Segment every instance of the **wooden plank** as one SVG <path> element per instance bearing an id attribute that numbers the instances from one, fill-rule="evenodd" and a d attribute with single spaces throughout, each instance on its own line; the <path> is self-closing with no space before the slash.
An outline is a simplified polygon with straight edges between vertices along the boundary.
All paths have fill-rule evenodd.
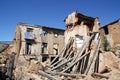
<path id="1" fill-rule="evenodd" d="M 73 47 L 73 45 L 72 43 L 69 49 L 68 47 L 68 49 L 65 56 L 63 57 L 65 58 L 70 55 L 71 54 L 69 54 Z"/>
<path id="2" fill-rule="evenodd" d="M 83 60 L 82 69 L 81 67 L 80 71 L 82 75 L 84 73 L 87 66 L 88 61 L 87 57 L 90 55 L 88 55 L 84 57 Z M 85 55 L 88 51 L 88 47 L 85 52 Z"/>
<path id="3" fill-rule="evenodd" d="M 76 56 L 73 58 L 73 60 L 71 61 L 71 65 L 68 68 L 64 69 L 62 72 L 66 72 L 69 69 L 74 66 L 74 64 L 76 64 L 77 62 L 81 60 L 81 57 L 80 57 L 88 46 L 91 40 L 92 40 L 95 34 L 93 34 L 88 40 L 86 40 L 86 42 L 83 45 L 80 51 L 77 53 Z M 87 54 L 84 54 L 83 56 Z M 78 59 L 78 60 L 77 59 Z M 77 61 L 76 60 L 77 60 Z"/>
<path id="4" fill-rule="evenodd" d="M 94 36 L 96 34 L 94 34 L 87 40 L 86 41 L 83 45 L 80 50 L 76 55 L 77 56 L 73 59 L 72 63 L 82 55 L 82 54 L 88 46 L 90 42 Z"/>
<path id="5" fill-rule="evenodd" d="M 84 77 L 87 76 L 83 74 L 79 74 L 67 73 L 56 72 L 50 71 L 45 71 L 50 74 L 63 76 L 76 77 Z"/>
<path id="6" fill-rule="evenodd" d="M 50 64 L 53 66 L 53 64 L 58 57 L 62 54 L 63 51 L 64 53 L 65 48 L 65 46 L 62 51 L 59 53 L 61 54 L 59 54 L 54 58 Z"/>
<path id="7" fill-rule="evenodd" d="M 41 70 L 38 71 L 40 74 L 41 75 L 48 78 L 48 79 L 53 80 L 60 80 L 56 78 L 57 77 L 52 76 L 49 74 Z"/>
<path id="8" fill-rule="evenodd" d="M 99 40 L 97 48 L 95 52 L 95 57 L 93 59 L 92 63 L 90 67 L 89 74 L 92 74 L 93 71 L 94 73 L 95 69 L 95 63 L 98 57 L 100 44 L 101 44 L 101 40 Z M 90 71 L 91 71 L 91 72 L 90 73 Z"/>
<path id="9" fill-rule="evenodd" d="M 58 64 L 58 63 L 62 62 L 63 59 L 59 59 L 61 60 L 55 62 L 55 63 L 50 66 L 51 68 Z"/>
<path id="10" fill-rule="evenodd" d="M 110 77 L 103 75 L 105 74 L 96 73 L 91 74 L 94 76 L 98 76 L 99 77 L 108 79 Z"/>
<path id="11" fill-rule="evenodd" d="M 88 62 L 87 67 L 84 73 L 85 75 L 89 73 L 88 72 L 92 63 L 93 59 L 95 55 L 94 54 L 94 50 L 91 50 L 89 57 L 89 58 Z"/>
<path id="12" fill-rule="evenodd" d="M 69 48 L 70 44 L 73 39 L 71 36 L 70 38 L 67 45 L 63 48 L 62 52 L 59 53 L 61 54 L 59 54 L 53 59 L 51 63 L 51 67 L 52 67 L 58 63 L 61 62 L 62 58 L 61 60 L 54 63 L 53 63 L 58 57 L 62 56 L 61 59 L 65 53 L 65 51 Z"/>
<path id="13" fill-rule="evenodd" d="M 61 63 L 55 67 L 52 68 L 52 70 L 54 70 L 64 65 L 73 60 L 74 56 L 73 58 L 71 58 Z"/>
<path id="14" fill-rule="evenodd" d="M 88 65 L 84 74 L 88 75 L 86 74 L 92 74 L 94 71 L 95 62 L 98 56 L 99 49 L 101 42 L 101 40 L 99 40 L 98 44 L 94 53 L 93 57 L 90 61 L 90 64 Z"/>
<path id="15" fill-rule="evenodd" d="M 72 50 L 67 57 L 68 60 L 70 58 L 73 53 L 74 55 L 74 50 Z"/>
<path id="16" fill-rule="evenodd" d="M 75 64 L 85 57 L 85 56 L 89 54 L 91 52 L 87 52 L 89 53 L 83 55 L 75 61 L 76 62 L 71 63 L 71 65 L 67 67 L 67 68 L 62 71 L 63 72 L 65 72 L 75 65 Z"/>
<path id="17" fill-rule="evenodd" d="M 54 70 L 66 64 L 71 61 L 72 61 L 73 58 L 68 59 L 70 60 L 65 61 L 62 63 L 53 68 L 52 70 Z"/>

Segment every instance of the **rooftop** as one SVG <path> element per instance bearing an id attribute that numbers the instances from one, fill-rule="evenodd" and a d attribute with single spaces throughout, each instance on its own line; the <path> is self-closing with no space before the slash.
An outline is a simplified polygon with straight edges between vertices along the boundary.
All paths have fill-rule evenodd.
<path id="1" fill-rule="evenodd" d="M 36 25 L 25 23 L 21 23 L 21 22 L 16 25 L 19 25 L 26 26 L 27 27 L 28 26 L 38 28 L 44 28 L 56 30 L 66 31 L 64 29 L 56 28 L 46 26 Z"/>

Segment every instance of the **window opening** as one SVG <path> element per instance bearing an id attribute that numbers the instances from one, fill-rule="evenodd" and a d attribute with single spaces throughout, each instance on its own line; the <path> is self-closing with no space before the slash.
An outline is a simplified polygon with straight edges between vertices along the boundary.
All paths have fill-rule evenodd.
<path id="1" fill-rule="evenodd" d="M 27 43 L 26 46 L 26 54 L 31 54 L 31 50 L 32 44 L 31 43 Z"/>
<path id="2" fill-rule="evenodd" d="M 42 54 L 47 54 L 47 43 L 42 43 Z"/>
<path id="3" fill-rule="evenodd" d="M 31 39 L 33 31 L 33 29 L 29 28 L 27 28 L 26 37 L 27 39 Z"/>
<path id="4" fill-rule="evenodd" d="M 59 44 L 55 43 L 53 45 L 53 51 L 56 56 L 58 53 L 58 45 Z"/>
<path id="5" fill-rule="evenodd" d="M 47 31 L 43 31 L 43 36 L 47 36 Z"/>

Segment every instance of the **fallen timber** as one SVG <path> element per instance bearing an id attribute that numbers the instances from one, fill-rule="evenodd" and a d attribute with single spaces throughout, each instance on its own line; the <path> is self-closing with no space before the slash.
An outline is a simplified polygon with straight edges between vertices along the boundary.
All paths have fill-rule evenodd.
<path id="1" fill-rule="evenodd" d="M 100 75 L 98 70 L 99 66 L 99 50 L 101 42 L 99 34 L 100 33 L 93 33 L 89 39 L 87 40 L 86 41 L 81 48 L 77 53 L 72 50 L 71 51 L 73 43 L 74 39 L 73 41 L 71 37 L 69 40 L 69 42 L 66 46 L 66 48 L 65 46 L 62 52 L 61 51 L 62 56 L 60 55 L 56 56 L 52 62 L 51 61 L 51 65 L 50 70 L 46 70 L 45 73 L 46 74 L 51 75 L 55 75 L 53 76 L 58 75 L 62 76 L 77 77 L 85 77 L 87 75 L 92 75 L 108 79 L 110 77 L 106 76 L 105 76 L 101 74 Z M 60 58 L 57 62 L 53 63 L 58 57 Z M 98 35 L 97 38 L 97 40 L 94 40 L 94 39 L 96 36 L 96 34 Z M 95 45 L 92 45 L 92 43 L 95 43 Z M 49 76 L 47 76 L 45 77 L 49 78 Z M 92 47 L 90 46 L 94 46 L 94 48 Z"/>
<path id="2" fill-rule="evenodd" d="M 58 61 L 54 63 L 53 62 L 59 57 L 63 58 L 61 57 L 65 56 L 62 54 L 65 54 L 66 51 L 69 47 L 71 43 L 72 41 L 73 43 L 73 38 L 70 38 L 68 43 L 58 55 L 53 59 L 51 63 L 51 67 L 52 67 L 62 61 L 62 59 L 61 59 Z"/>
<path id="3" fill-rule="evenodd" d="M 55 78 L 55 77 L 48 74 L 41 70 L 39 70 L 40 75 L 41 75 L 48 78 L 48 79 L 53 80 L 57 80 L 57 78 Z"/>
<path id="4" fill-rule="evenodd" d="M 84 77 L 87 76 L 83 74 L 79 74 L 67 73 L 56 72 L 50 71 L 46 71 L 46 73 L 56 75 L 64 76 L 77 77 Z"/>
<path id="5" fill-rule="evenodd" d="M 99 77 L 108 79 L 109 77 L 99 73 L 94 73 L 91 75 L 96 76 L 98 76 Z"/>
<path id="6" fill-rule="evenodd" d="M 87 44 L 92 38 L 94 36 L 92 35 L 92 37 L 90 38 L 90 40 L 87 41 L 87 43 L 85 43 L 86 45 L 83 45 L 83 47 L 82 47 L 83 49 L 81 49 L 81 52 L 78 52 L 82 54 L 82 52 L 84 51 L 83 49 L 85 49 L 86 48 L 86 45 L 89 45 Z M 66 61 L 62 63 L 60 63 L 63 64 L 63 65 L 67 63 L 73 59 L 73 61 L 80 55 L 76 55 L 74 58 L 69 59 Z M 59 62 L 62 62 L 62 60 L 64 60 L 64 58 L 61 59 L 61 60 L 55 63 L 56 64 L 56 63 L 59 63 L 60 64 Z M 67 44 L 68 46 L 70 43 Z M 69 40 L 70 41 L 71 39 Z M 54 65 L 54 64 L 53 64 Z M 53 69 L 54 69 L 54 68 Z"/>

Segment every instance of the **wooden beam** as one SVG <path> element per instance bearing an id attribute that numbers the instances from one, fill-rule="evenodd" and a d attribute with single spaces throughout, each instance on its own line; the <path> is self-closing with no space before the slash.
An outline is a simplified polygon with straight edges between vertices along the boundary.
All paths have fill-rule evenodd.
<path id="1" fill-rule="evenodd" d="M 73 58 L 70 59 L 66 61 L 65 61 L 52 69 L 53 70 L 54 70 L 66 64 L 71 61 L 72 61 Z"/>
<path id="2" fill-rule="evenodd" d="M 95 51 L 92 59 L 90 63 L 87 67 L 85 72 L 86 76 L 88 73 L 91 74 L 94 72 L 95 64 L 95 62 L 98 56 L 99 49 L 101 42 L 100 38 L 99 41 Z"/>
<path id="3" fill-rule="evenodd" d="M 51 67 L 52 67 L 58 63 L 62 61 L 61 60 L 54 63 L 53 63 L 58 57 L 62 56 L 61 59 L 65 53 L 65 52 L 69 47 L 72 40 L 73 42 L 73 37 L 70 37 L 70 38 L 67 44 L 59 54 L 53 59 L 51 63 Z"/>
<path id="4" fill-rule="evenodd" d="M 94 76 L 98 76 L 99 77 L 108 79 L 110 77 L 103 75 L 105 74 L 96 73 L 91 74 Z"/>
<path id="5" fill-rule="evenodd" d="M 75 57 L 72 62 L 74 62 L 77 58 L 78 60 L 78 56 L 79 58 L 88 46 L 90 42 L 94 36 L 96 34 L 94 34 L 87 40 L 86 41 L 83 45 L 80 50 Z"/>
<path id="6" fill-rule="evenodd" d="M 52 76 L 49 74 L 41 70 L 38 71 L 40 74 L 41 75 L 48 78 L 48 79 L 53 80 L 58 80 L 56 77 Z"/>
<path id="7" fill-rule="evenodd" d="M 79 74 L 67 73 L 56 72 L 50 71 L 46 71 L 47 73 L 57 75 L 64 76 L 77 77 L 84 77 L 87 76 L 83 74 Z"/>
<path id="8" fill-rule="evenodd" d="M 65 72 L 75 65 L 75 64 L 85 57 L 85 56 L 89 54 L 91 52 L 87 52 L 89 53 L 83 55 L 75 61 L 76 62 L 71 63 L 71 65 L 67 67 L 67 68 L 62 71 L 63 72 Z"/>

